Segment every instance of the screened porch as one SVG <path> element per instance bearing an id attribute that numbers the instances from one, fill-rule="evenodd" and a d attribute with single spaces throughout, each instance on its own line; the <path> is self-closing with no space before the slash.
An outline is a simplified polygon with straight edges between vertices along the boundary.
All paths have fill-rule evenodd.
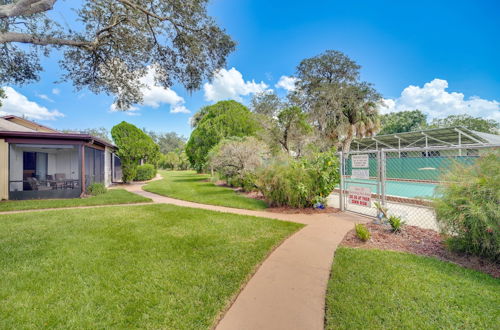
<path id="1" fill-rule="evenodd" d="M 9 157 L 9 195 L 10 199 L 35 199 L 58 198 L 71 198 L 80 196 L 82 191 L 81 184 L 81 175 L 80 146 L 67 144 L 55 145 L 31 144 L 10 144 Z"/>

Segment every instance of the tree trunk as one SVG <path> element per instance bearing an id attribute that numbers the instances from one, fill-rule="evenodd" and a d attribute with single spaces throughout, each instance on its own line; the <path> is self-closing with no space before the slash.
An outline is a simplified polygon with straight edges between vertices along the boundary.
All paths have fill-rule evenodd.
<path id="1" fill-rule="evenodd" d="M 349 136 L 343 141 L 342 146 L 342 152 L 344 153 L 348 153 L 350 150 L 351 145 L 353 138 L 353 136 Z"/>

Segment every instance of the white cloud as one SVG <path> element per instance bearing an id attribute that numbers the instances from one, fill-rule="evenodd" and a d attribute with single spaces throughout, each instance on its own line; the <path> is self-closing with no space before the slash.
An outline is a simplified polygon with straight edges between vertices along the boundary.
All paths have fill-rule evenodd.
<path id="1" fill-rule="evenodd" d="M 41 106 L 35 102 L 28 100 L 28 98 L 11 87 L 7 86 L 3 88 L 7 97 L 6 99 L 2 100 L 3 105 L 0 109 L 0 115 L 6 115 L 8 114 L 20 116 L 25 116 L 30 119 L 43 120 L 54 120 L 60 117 L 64 117 L 64 114 L 63 114 L 57 110 L 50 110 L 45 107 Z"/>
<path id="2" fill-rule="evenodd" d="M 448 84 L 447 80 L 435 79 L 421 87 L 410 85 L 404 89 L 399 97 L 395 99 L 385 99 L 384 104 L 381 108 L 381 113 L 395 112 L 418 109 L 427 114 L 430 119 L 444 117 L 454 114 L 467 114 L 476 117 L 482 117 L 490 119 L 500 120 L 500 102 L 495 100 L 488 100 L 475 96 L 466 99 L 463 93 L 453 92 L 447 92 Z"/>
<path id="3" fill-rule="evenodd" d="M 53 88 L 52 90 L 52 94 L 57 95 L 61 94 L 60 93 L 60 89 L 57 88 Z"/>
<path id="4" fill-rule="evenodd" d="M 141 110 L 137 107 L 135 107 L 133 106 L 127 110 L 124 111 L 122 110 L 117 109 L 116 104 L 112 103 L 110 107 L 110 112 L 122 112 L 130 116 L 138 116 L 141 114 L 137 111 Z"/>
<path id="5" fill-rule="evenodd" d="M 281 76 L 277 84 L 275 84 L 276 89 L 277 88 L 281 88 L 286 90 L 289 92 L 295 90 L 296 87 L 295 84 L 296 83 L 298 79 L 295 77 L 285 76 Z"/>
<path id="6" fill-rule="evenodd" d="M 51 102 L 54 102 L 54 100 L 50 98 L 50 97 L 45 94 L 36 94 L 37 97 L 43 100 Z"/>
<path id="7" fill-rule="evenodd" d="M 156 85 L 154 77 L 154 70 L 150 68 L 148 72 L 140 81 L 144 86 L 141 90 L 144 99 L 140 105 L 154 108 L 158 108 L 162 104 L 166 104 L 170 105 L 170 113 L 190 113 L 190 110 L 184 106 L 185 101 L 183 97 L 179 96 L 176 92 L 169 88 L 160 87 Z M 130 115 L 138 115 L 137 111 L 140 109 L 136 107 L 134 107 L 125 112 Z M 113 112 L 118 111 L 114 103 L 109 110 Z"/>
<path id="8" fill-rule="evenodd" d="M 183 113 L 187 114 L 190 113 L 190 110 L 185 107 L 185 106 L 181 104 L 179 105 L 175 105 L 171 107 L 170 112 L 173 113 Z"/>
<path id="9" fill-rule="evenodd" d="M 207 101 L 214 101 L 214 102 L 227 99 L 234 99 L 240 101 L 242 96 L 265 91 L 269 86 L 263 82 L 257 83 L 254 80 L 245 82 L 241 73 L 233 67 L 230 70 L 222 69 L 215 73 L 212 83 L 204 83 L 204 96 Z"/>

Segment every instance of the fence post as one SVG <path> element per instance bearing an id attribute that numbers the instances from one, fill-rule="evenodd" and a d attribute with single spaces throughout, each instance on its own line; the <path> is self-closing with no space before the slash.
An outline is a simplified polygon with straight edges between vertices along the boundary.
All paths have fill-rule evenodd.
<path id="1" fill-rule="evenodd" d="M 340 185 L 339 202 L 339 206 L 341 211 L 343 211 L 345 210 L 344 199 L 344 191 L 343 193 L 344 187 L 344 154 L 342 150 L 339 154 L 340 162 Z"/>
<path id="2" fill-rule="evenodd" d="M 381 197 L 381 201 L 382 205 L 386 205 L 386 155 L 384 149 L 382 149 L 380 153 L 380 162 L 381 164 L 380 169 Z"/>

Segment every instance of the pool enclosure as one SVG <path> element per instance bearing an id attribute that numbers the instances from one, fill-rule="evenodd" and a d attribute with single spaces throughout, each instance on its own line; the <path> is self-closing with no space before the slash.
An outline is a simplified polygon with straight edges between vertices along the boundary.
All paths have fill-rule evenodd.
<path id="1" fill-rule="evenodd" d="M 461 127 L 452 127 L 413 132 L 384 135 L 354 140 L 349 151 L 339 153 L 341 182 L 329 197 L 331 205 L 338 208 L 376 218 L 379 213 L 375 207 L 376 201 L 388 209 L 388 214 L 401 217 L 407 224 L 434 229 L 438 229 L 432 202 L 433 198 L 440 197 L 441 189 L 448 183 L 447 174 L 455 166 L 472 166 L 478 158 L 500 147 L 500 136 L 474 131 Z"/>

